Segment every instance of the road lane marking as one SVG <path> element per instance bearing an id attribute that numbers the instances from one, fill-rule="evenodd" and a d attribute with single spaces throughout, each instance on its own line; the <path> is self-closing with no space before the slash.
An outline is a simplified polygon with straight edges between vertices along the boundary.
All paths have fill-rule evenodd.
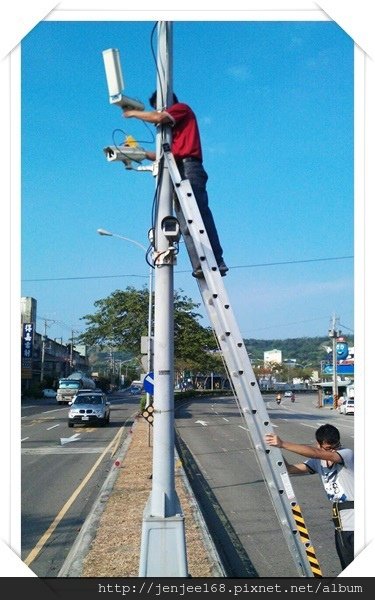
<path id="1" fill-rule="evenodd" d="M 111 454 L 111 458 L 113 457 L 117 450 L 120 442 L 121 436 L 123 432 L 125 427 L 123 426 L 122 426 L 117 433 L 113 440 L 113 446 Z"/>
<path id="2" fill-rule="evenodd" d="M 81 454 L 98 454 L 104 451 L 105 447 L 99 447 L 95 448 L 91 447 L 70 447 L 54 446 L 52 447 L 22 448 L 21 453 L 23 455 L 54 455 Z"/>
<path id="3" fill-rule="evenodd" d="M 199 421 L 194 422 L 200 424 L 205 427 L 207 426 L 207 422 L 201 420 L 197 420 Z"/>
<path id="4" fill-rule="evenodd" d="M 89 472 L 64 505 L 46 531 L 41 537 L 31 552 L 29 553 L 24 562 L 28 566 L 33 562 L 57 527 L 71 506 L 90 479 L 98 467 L 107 452 L 113 446 L 113 439 L 111 441 L 99 457 Z"/>
<path id="5" fill-rule="evenodd" d="M 229 419 L 223 417 L 223 420 L 227 422 L 229 422 Z"/>
<path id="6" fill-rule="evenodd" d="M 56 424 L 46 429 L 47 431 L 57 427 L 61 425 L 60 424 Z"/>
<path id="7" fill-rule="evenodd" d="M 78 438 L 81 436 L 79 435 L 81 434 L 77 433 L 68 438 L 60 438 L 60 442 L 62 446 L 63 445 L 72 442 L 78 441 Z"/>
<path id="8" fill-rule="evenodd" d="M 46 423 L 49 421 L 53 421 L 55 420 L 54 418 L 50 419 L 47 417 L 40 417 L 42 418 L 37 418 L 33 419 L 30 421 L 25 423 L 23 426 L 31 426 Z"/>
<path id="9" fill-rule="evenodd" d="M 26 438 L 21 439 L 21 443 L 22 442 L 26 440 L 30 438 L 28 437 L 24 437 Z"/>

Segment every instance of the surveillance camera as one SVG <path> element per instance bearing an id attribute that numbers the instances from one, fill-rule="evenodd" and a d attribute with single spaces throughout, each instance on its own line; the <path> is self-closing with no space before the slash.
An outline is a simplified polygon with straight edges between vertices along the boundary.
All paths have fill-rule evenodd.
<path id="1" fill-rule="evenodd" d="M 179 223 L 176 217 L 172 216 L 168 216 L 164 217 L 161 223 L 161 227 L 164 234 L 170 242 L 177 242 L 181 236 Z"/>
<path id="2" fill-rule="evenodd" d="M 121 68 L 119 51 L 118 49 L 110 48 L 102 52 L 108 89 L 110 103 L 120 106 L 123 110 L 128 109 L 144 110 L 144 105 L 138 101 L 123 95 L 123 91 L 125 86 Z"/>
<path id="3" fill-rule="evenodd" d="M 131 109 L 143 111 L 144 109 L 144 105 L 140 102 L 131 98 L 121 95 L 119 95 L 119 97 L 111 99 L 110 98 L 110 103 L 118 106 L 124 110 Z"/>
<path id="4" fill-rule="evenodd" d="M 132 167 L 131 163 L 134 162 L 141 163 L 146 157 L 146 153 L 144 149 L 138 146 L 134 147 L 121 145 L 122 146 L 108 146 L 105 148 L 103 150 L 108 162 L 120 161 L 124 163 L 127 169 L 131 169 Z"/>

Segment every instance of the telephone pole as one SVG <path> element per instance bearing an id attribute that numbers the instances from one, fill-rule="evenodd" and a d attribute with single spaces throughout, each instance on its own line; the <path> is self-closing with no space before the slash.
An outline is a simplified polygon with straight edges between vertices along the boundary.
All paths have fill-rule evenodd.
<path id="1" fill-rule="evenodd" d="M 40 380 L 42 383 L 44 379 L 45 361 L 45 348 L 46 344 L 47 332 L 48 322 L 52 324 L 52 323 L 56 322 L 54 320 L 46 319 L 44 319 L 44 333 L 42 337 L 42 344 L 41 365 Z"/>
<path id="2" fill-rule="evenodd" d="M 79 332 L 76 330 L 72 329 L 71 332 L 71 340 L 70 355 L 70 359 L 69 361 L 71 373 L 73 370 L 73 357 L 74 339 L 74 334 Z"/>
<path id="3" fill-rule="evenodd" d="M 159 171 L 157 179 L 157 203 L 155 235 L 155 294 L 154 337 L 154 401 L 152 490 L 144 511 L 143 519 L 139 576 L 144 577 L 188 577 L 184 519 L 175 488 L 174 437 L 174 307 L 173 267 L 175 259 L 164 223 L 173 221 L 173 190 L 168 168 L 161 155 L 161 143 L 172 143 L 171 125 L 163 125 L 157 129 L 157 158 L 159 162 Z M 172 23 L 162 21 L 158 23 L 157 90 L 157 108 L 161 109 L 171 103 L 173 90 L 172 83 Z"/>
<path id="4" fill-rule="evenodd" d="M 334 313 L 333 315 L 331 328 L 329 330 L 328 334 L 332 339 L 332 380 L 333 404 L 333 408 L 336 409 L 338 405 L 338 393 L 337 370 L 337 339 L 341 334 L 341 330 L 337 330 L 337 324 L 339 320 Z"/>

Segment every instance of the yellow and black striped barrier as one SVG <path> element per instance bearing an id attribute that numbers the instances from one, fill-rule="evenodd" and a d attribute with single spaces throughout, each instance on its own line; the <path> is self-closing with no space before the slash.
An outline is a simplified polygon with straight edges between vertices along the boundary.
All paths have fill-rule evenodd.
<path id="1" fill-rule="evenodd" d="M 308 531 L 303 518 L 301 510 L 299 505 L 292 506 L 292 511 L 300 537 L 302 542 L 306 548 L 306 555 L 310 565 L 314 577 L 323 577 L 317 557 L 316 557 L 314 548 L 310 544 L 310 540 Z"/>

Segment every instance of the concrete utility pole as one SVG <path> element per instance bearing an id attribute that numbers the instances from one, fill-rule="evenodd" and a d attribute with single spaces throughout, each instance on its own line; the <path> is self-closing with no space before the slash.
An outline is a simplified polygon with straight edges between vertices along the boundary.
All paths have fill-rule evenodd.
<path id="1" fill-rule="evenodd" d="M 161 159 L 157 181 L 157 190 L 158 202 L 156 216 L 155 241 L 155 311 L 154 334 L 154 402 L 152 491 L 144 512 L 143 520 L 139 577 L 188 577 L 184 519 L 175 488 L 174 431 L 174 304 L 173 267 L 175 260 L 163 223 L 173 218 L 173 207 L 172 184 L 167 166 Z M 172 85 L 172 24 L 168 22 L 158 22 L 157 89 L 157 108 L 160 109 L 171 103 L 173 90 Z M 163 125 L 157 129 L 157 158 L 160 159 L 161 143 L 171 142 L 171 126 Z"/>
<path id="2" fill-rule="evenodd" d="M 44 379 L 45 361 L 45 349 L 47 336 L 47 332 L 48 322 L 52 324 L 52 323 L 56 322 L 48 319 L 44 319 L 44 334 L 42 338 L 42 344 L 41 365 L 40 380 L 42 383 Z"/>
<path id="3" fill-rule="evenodd" d="M 70 353 L 70 357 L 69 361 L 71 373 L 73 370 L 73 357 L 74 339 L 74 334 L 79 332 L 76 330 L 71 329 L 71 342 Z"/>
<path id="4" fill-rule="evenodd" d="M 337 409 L 338 404 L 338 393 L 337 370 L 337 339 L 341 334 L 341 330 L 337 330 L 337 323 L 338 319 L 334 313 L 332 320 L 332 324 L 331 328 L 328 333 L 332 340 L 332 376 L 333 408 Z"/>

